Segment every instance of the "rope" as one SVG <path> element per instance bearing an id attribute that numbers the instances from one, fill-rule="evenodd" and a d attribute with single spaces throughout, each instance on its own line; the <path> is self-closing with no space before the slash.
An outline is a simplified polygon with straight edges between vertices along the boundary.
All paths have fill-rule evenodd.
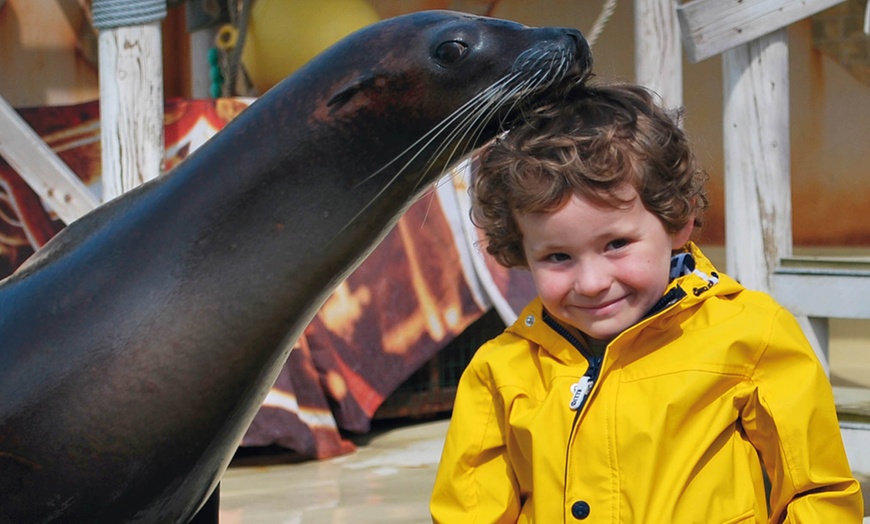
<path id="1" fill-rule="evenodd" d="M 615 10 L 617 4 L 617 0 L 607 0 L 602 7 L 602 10 L 595 22 L 587 37 L 587 41 L 590 47 L 592 48 Z"/>
<path id="2" fill-rule="evenodd" d="M 229 80 L 225 85 L 225 89 L 228 85 L 232 94 L 236 94 L 237 82 L 241 68 L 240 64 L 241 60 L 241 56 L 245 42 L 252 0 L 242 0 L 242 4 L 237 15 L 237 20 L 232 21 L 238 29 L 238 39 L 235 46 L 230 52 L 228 58 L 230 75 Z"/>
<path id="3" fill-rule="evenodd" d="M 166 0 L 94 0 L 92 8 L 93 26 L 99 29 L 108 29 L 126 26 L 142 25 L 163 20 L 167 14 Z"/>
<path id="4" fill-rule="evenodd" d="M 221 96 L 236 96 L 237 82 L 241 69 L 241 55 L 244 45 L 252 0 L 232 0 L 233 5 L 229 6 L 230 23 L 226 24 L 220 28 L 216 36 L 216 46 L 220 55 L 220 69 L 223 80 L 221 84 Z"/>

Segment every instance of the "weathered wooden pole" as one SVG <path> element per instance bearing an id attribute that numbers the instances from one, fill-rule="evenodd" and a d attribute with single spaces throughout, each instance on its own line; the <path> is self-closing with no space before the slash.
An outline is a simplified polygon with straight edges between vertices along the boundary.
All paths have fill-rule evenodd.
<path id="1" fill-rule="evenodd" d="M 728 271 L 748 288 L 772 291 L 771 277 L 780 259 L 792 255 L 790 167 L 788 56 L 787 30 L 780 29 L 750 42 L 723 52 L 724 109 L 723 122 L 726 216 L 726 254 Z"/>
<path id="2" fill-rule="evenodd" d="M 166 17 L 166 0 L 93 0 L 93 24 L 99 31 L 99 68 L 103 201 L 107 201 L 160 174 L 164 158 L 163 85 L 161 34 L 161 21 Z"/>
<path id="3" fill-rule="evenodd" d="M 729 273 L 747 287 L 773 293 L 774 274 L 781 261 L 793 255 L 791 190 L 790 181 L 790 124 L 787 32 L 783 28 L 724 52 L 722 57 L 724 90 L 723 128 L 725 179 L 726 262 Z M 829 371 L 829 320 L 821 317 L 797 317 L 823 365 Z"/>
<path id="4" fill-rule="evenodd" d="M 635 30 L 635 63 L 636 81 L 652 90 L 660 95 L 666 107 L 679 109 L 683 104 L 683 79 L 682 46 L 680 40 L 680 32 L 675 7 L 673 0 L 635 0 L 634 26 Z"/>

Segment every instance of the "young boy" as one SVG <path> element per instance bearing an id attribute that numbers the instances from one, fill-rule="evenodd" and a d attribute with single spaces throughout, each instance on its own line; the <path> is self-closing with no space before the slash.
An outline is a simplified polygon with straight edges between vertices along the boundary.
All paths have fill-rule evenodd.
<path id="1" fill-rule="evenodd" d="M 626 523 L 649 524 L 775 522 L 834 524 L 861 523 L 863 512 L 860 490 L 846 460 L 829 382 L 793 316 L 763 293 L 751 291 L 715 269 L 689 238 L 707 206 L 706 175 L 698 166 L 683 132 L 645 89 L 630 85 L 592 85 L 575 89 L 566 102 L 537 112 L 484 151 L 472 190 L 474 222 L 486 233 L 488 252 L 503 266 L 528 268 L 539 295 L 503 334 L 479 348 L 461 379 L 431 502 L 434 523 Z"/>

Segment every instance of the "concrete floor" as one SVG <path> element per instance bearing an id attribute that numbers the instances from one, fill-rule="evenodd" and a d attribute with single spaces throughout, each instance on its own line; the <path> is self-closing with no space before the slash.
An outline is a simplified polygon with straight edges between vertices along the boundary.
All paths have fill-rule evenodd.
<path id="1" fill-rule="evenodd" d="M 341 524 L 378 523 L 429 524 L 428 503 L 447 425 L 447 419 L 377 429 L 370 435 L 357 439 L 358 449 L 354 453 L 332 459 L 291 464 L 281 463 L 281 456 L 240 459 L 226 472 L 221 485 L 220 524 Z M 865 501 L 870 500 L 870 478 L 861 478 Z M 866 517 L 863 524 L 870 524 L 870 517 Z"/>
<path id="2" fill-rule="evenodd" d="M 248 465 L 234 465 L 226 472 L 221 483 L 220 524 L 287 524 L 400 523 L 405 524 L 430 523 L 428 503 L 448 421 L 441 420 L 375 430 L 372 434 L 357 440 L 358 448 L 354 453 L 331 459 L 294 464 Z M 236 463 L 254 462 L 258 460 L 242 459 Z"/>

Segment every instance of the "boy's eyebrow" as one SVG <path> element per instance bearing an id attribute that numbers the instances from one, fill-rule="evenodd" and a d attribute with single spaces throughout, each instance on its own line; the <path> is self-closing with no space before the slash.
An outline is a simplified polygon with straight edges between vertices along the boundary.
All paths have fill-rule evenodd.
<path id="1" fill-rule="evenodd" d="M 551 243 L 545 243 L 538 245 L 531 245 L 527 246 L 530 253 L 534 254 L 549 253 L 556 252 L 565 251 L 565 249 L 562 245 Z"/>
<path id="2" fill-rule="evenodd" d="M 637 230 L 636 224 L 633 223 L 630 225 L 610 223 L 604 228 L 598 230 L 592 238 L 598 241 L 607 241 L 620 238 L 631 237 Z M 547 240 L 536 244 L 531 244 L 524 240 L 524 242 L 529 251 L 534 253 L 543 252 L 550 252 L 568 250 L 569 246 L 565 242 Z"/>

